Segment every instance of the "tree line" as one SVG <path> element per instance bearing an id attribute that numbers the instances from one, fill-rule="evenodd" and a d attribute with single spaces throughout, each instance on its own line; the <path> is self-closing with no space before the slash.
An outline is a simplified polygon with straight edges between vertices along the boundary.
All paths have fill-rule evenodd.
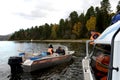
<path id="1" fill-rule="evenodd" d="M 92 5 L 87 11 L 85 15 L 85 13 L 81 13 L 80 15 L 75 11 L 74 11 L 70 13 L 68 18 L 64 19 L 60 19 L 59 23 L 57 24 L 49 24 L 45 23 L 44 25 L 36 26 L 26 29 L 20 29 L 20 30 L 13 33 L 9 40 L 31 40 L 31 39 L 35 40 L 39 40 L 56 39 L 75 39 L 88 38 L 89 36 L 89 32 L 92 30 L 96 31 L 101 33 L 104 30 L 110 25 L 112 16 L 115 14 L 115 13 L 112 12 L 111 7 L 111 3 L 110 5 L 109 0 L 103 0 L 100 2 L 101 6 L 99 7 L 95 7 L 95 9 Z M 119 0 L 117 7 L 116 5 L 116 11 L 117 9 L 116 13 L 118 12 L 120 11 L 120 2 Z"/>

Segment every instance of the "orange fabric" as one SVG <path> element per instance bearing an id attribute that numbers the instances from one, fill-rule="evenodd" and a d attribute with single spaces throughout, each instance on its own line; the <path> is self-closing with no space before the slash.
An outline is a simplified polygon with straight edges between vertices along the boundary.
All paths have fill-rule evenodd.
<path id="1" fill-rule="evenodd" d="M 105 77 L 101 78 L 101 80 L 107 80 L 107 76 L 103 76 Z"/>
<path id="2" fill-rule="evenodd" d="M 102 77 L 106 75 L 100 72 L 98 72 L 95 74 L 99 77 Z"/>
<path id="3" fill-rule="evenodd" d="M 108 66 L 109 65 L 110 57 L 110 56 L 99 55 L 96 59 L 96 69 L 102 72 L 103 72 L 107 73 L 108 71 L 109 70 L 98 63 L 98 62 L 102 62 L 100 63 Z"/>
<path id="4" fill-rule="evenodd" d="M 51 56 L 53 53 L 53 48 L 48 48 L 48 52 L 50 53 Z"/>

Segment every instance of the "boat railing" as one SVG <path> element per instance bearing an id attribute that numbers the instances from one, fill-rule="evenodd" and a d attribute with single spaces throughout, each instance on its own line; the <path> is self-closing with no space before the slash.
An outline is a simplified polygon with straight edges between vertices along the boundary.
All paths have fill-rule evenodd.
<path id="1" fill-rule="evenodd" d="M 89 58 L 91 54 L 89 54 L 89 46 L 90 42 L 93 42 L 93 40 L 87 40 L 86 43 L 86 57 L 84 58 Z"/>

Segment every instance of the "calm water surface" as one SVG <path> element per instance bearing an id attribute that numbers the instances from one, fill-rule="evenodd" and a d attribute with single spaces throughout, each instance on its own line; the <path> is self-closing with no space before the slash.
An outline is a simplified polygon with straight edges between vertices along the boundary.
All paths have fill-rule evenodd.
<path id="1" fill-rule="evenodd" d="M 85 55 L 85 44 L 83 43 L 47 43 L 31 42 L 33 43 L 29 42 L 21 42 L 5 41 L 0 41 L 0 58 L 1 56 L 0 61 L 0 80 L 83 80 L 82 68 L 81 64 L 81 60 Z M 11 56 L 17 56 L 20 52 L 18 51 L 33 52 L 39 52 L 46 51 L 47 49 L 49 44 L 53 44 L 53 45 L 55 44 L 60 45 L 60 44 L 68 47 L 69 50 L 73 50 L 75 51 L 75 55 L 74 53 L 73 58 L 70 62 L 54 66 L 55 67 L 51 67 L 46 69 L 40 70 L 30 73 L 20 73 L 15 75 L 11 75 L 10 70 L 10 68 L 8 64 L 8 58 Z"/>

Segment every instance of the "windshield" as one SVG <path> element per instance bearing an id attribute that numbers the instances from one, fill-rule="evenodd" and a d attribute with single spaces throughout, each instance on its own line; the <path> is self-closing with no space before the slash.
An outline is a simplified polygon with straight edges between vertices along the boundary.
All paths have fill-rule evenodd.
<path id="1" fill-rule="evenodd" d="M 96 45 L 95 45 L 93 53 L 94 56 L 96 56 L 101 54 L 110 55 L 111 50 L 111 46 L 110 45 L 106 45 L 98 44 Z"/>
<path id="2" fill-rule="evenodd" d="M 94 49 L 92 54 L 91 57 L 91 63 L 90 64 L 93 72 L 96 79 L 97 80 L 102 80 L 102 78 L 105 78 L 103 77 L 108 75 L 108 68 L 110 60 L 110 58 L 111 46 L 109 45 L 98 44 L 96 45 L 95 45 L 93 49 Z"/>

